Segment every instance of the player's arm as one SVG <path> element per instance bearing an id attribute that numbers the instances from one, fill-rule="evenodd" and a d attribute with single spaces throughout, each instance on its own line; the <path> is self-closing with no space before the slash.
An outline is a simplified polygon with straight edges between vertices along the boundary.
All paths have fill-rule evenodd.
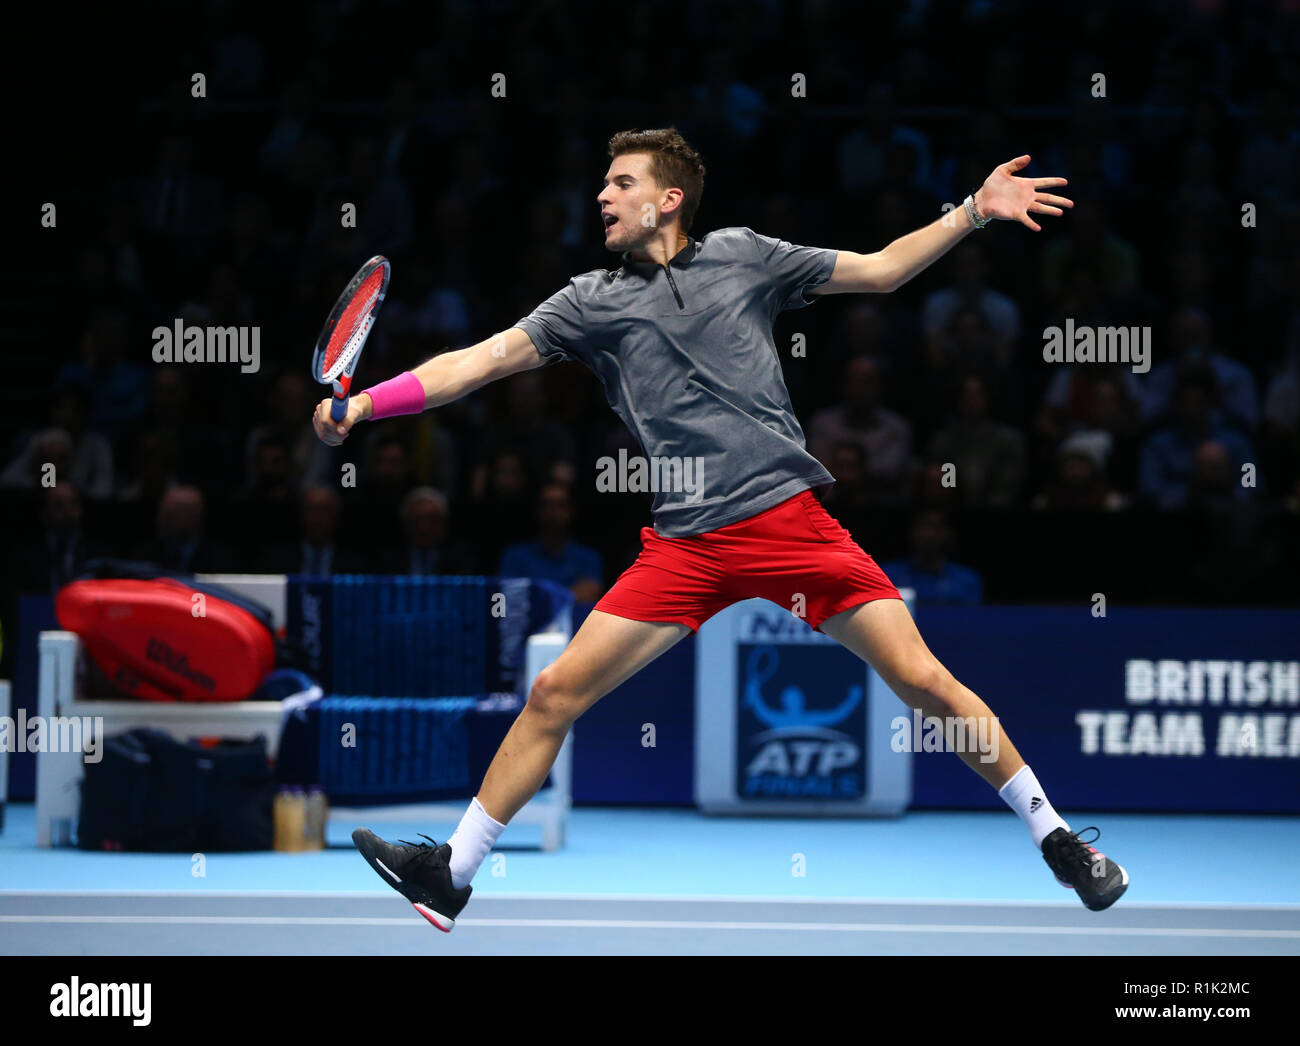
<path id="1" fill-rule="evenodd" d="M 470 347 L 437 355 L 412 371 L 425 388 L 426 407 L 437 407 L 456 400 L 492 382 L 516 373 L 541 367 L 545 361 L 525 331 L 517 327 L 512 327 Z"/>
<path id="2" fill-rule="evenodd" d="M 810 296 L 841 293 L 886 293 L 896 289 L 922 271 L 962 240 L 975 228 L 964 206 L 958 206 L 945 216 L 924 227 L 897 239 L 881 250 L 869 255 L 839 250 L 831 278 L 824 284 L 808 292 Z M 1074 206 L 1069 199 L 1043 191 L 1047 188 L 1066 185 L 1068 180 L 1058 177 L 1020 178 L 1013 175 L 1031 161 L 1027 154 L 996 167 L 973 197 L 975 213 L 981 219 L 1017 220 L 1036 232 L 1042 228 L 1030 217 L 1030 213 L 1062 215 L 1061 208 Z"/>
<path id="3" fill-rule="evenodd" d="M 404 374 L 394 380 L 403 382 L 395 394 L 415 397 L 409 408 L 396 413 L 411 413 L 452 402 L 496 380 L 518 372 L 539 368 L 545 361 L 526 332 L 516 326 L 470 347 L 439 354 L 409 372 L 423 389 L 423 409 L 419 404 L 419 391 Z M 329 419 L 329 400 L 324 400 L 312 420 L 318 436 L 329 445 L 339 445 L 357 422 L 370 419 L 374 412 L 373 402 L 368 390 L 352 397 L 346 417 L 338 424 Z"/>

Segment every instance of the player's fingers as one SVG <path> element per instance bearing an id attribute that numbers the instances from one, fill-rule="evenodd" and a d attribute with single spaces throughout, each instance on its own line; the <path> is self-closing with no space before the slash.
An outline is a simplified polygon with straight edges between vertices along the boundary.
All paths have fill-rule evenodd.
<path id="1" fill-rule="evenodd" d="M 1072 201 L 1067 198 L 1045 193 L 1039 193 L 1035 195 L 1035 202 L 1051 204 L 1066 207 L 1073 207 Z"/>
<path id="2" fill-rule="evenodd" d="M 344 417 L 337 422 L 330 421 L 341 438 L 345 438 L 358 423 L 363 420 L 361 404 L 356 397 L 350 398 L 344 411 Z"/>
<path id="3" fill-rule="evenodd" d="M 1028 209 L 1035 213 L 1049 214 L 1058 216 L 1063 214 L 1063 211 L 1059 208 L 1035 201 Z"/>
<path id="4" fill-rule="evenodd" d="M 1019 220 L 1025 225 L 1036 232 L 1041 231 L 1041 227 L 1029 217 L 1027 212 L 1019 216 Z"/>
<path id="5" fill-rule="evenodd" d="M 1027 153 L 1010 161 L 1003 165 L 1004 169 L 1009 172 L 1017 171 L 1025 167 L 1030 161 L 1031 158 Z"/>
<path id="6" fill-rule="evenodd" d="M 319 438 L 328 445 L 333 446 L 338 445 L 341 441 L 339 437 L 339 430 L 330 417 L 331 399 L 322 400 L 313 416 L 313 425 Z"/>
<path id="7" fill-rule="evenodd" d="M 1068 179 L 1060 177 L 1044 177 L 1040 178 L 1035 178 L 1030 180 L 1033 187 L 1038 188 L 1053 186 L 1063 186 L 1068 184 Z"/>

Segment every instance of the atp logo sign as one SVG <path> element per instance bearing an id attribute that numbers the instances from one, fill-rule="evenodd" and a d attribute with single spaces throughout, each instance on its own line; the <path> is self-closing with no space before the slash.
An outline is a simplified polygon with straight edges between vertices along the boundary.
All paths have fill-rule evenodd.
<path id="1" fill-rule="evenodd" d="M 791 643 L 737 643 L 738 716 L 737 721 L 737 791 L 741 797 L 772 799 L 857 799 L 864 795 L 866 714 L 862 672 L 856 663 L 833 657 L 819 642 L 798 641 Z"/>

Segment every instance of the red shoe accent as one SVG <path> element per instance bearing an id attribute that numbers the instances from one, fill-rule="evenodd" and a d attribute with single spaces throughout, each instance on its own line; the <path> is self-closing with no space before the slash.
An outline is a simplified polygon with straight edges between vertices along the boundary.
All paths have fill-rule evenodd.
<path id="1" fill-rule="evenodd" d="M 435 917 L 435 914 L 421 905 L 413 903 L 413 907 L 427 920 L 438 929 L 445 933 L 449 933 L 454 925 L 454 920 L 451 921 L 451 925 L 443 926 L 438 920 L 441 916 Z"/>

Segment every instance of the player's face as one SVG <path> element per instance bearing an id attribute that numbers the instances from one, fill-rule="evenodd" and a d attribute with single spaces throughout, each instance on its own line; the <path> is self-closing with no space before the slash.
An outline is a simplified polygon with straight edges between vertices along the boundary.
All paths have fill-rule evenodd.
<path id="1" fill-rule="evenodd" d="M 658 223 L 659 206 L 663 193 L 650 172 L 651 156 L 643 153 L 628 153 L 613 159 L 605 176 L 605 187 L 598 196 L 607 249 L 619 252 L 633 250 L 648 242 L 654 234 Z"/>

